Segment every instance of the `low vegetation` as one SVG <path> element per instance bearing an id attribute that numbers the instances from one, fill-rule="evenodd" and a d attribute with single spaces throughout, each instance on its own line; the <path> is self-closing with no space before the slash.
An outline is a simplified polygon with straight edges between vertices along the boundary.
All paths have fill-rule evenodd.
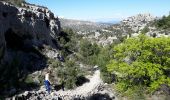
<path id="1" fill-rule="evenodd" d="M 72 59 L 71 61 L 73 64 L 72 60 L 74 60 L 74 63 L 79 62 L 92 67 L 96 65 L 101 69 L 101 73 L 102 77 L 105 82 L 111 83 L 112 79 L 111 78 L 111 74 L 107 71 L 106 66 L 107 62 L 108 63 L 112 56 L 111 53 L 112 51 L 111 46 L 106 47 L 100 46 L 95 43 L 92 43 L 86 39 L 82 38 L 82 36 L 77 34 L 70 29 L 66 28 L 67 29 L 63 29 L 62 33 L 61 33 L 59 38 L 58 36 L 58 40 L 61 47 L 61 51 L 60 51 L 62 55 L 66 58 L 65 67 L 59 67 L 60 71 L 60 76 L 63 76 L 62 80 L 68 79 L 70 78 L 66 78 L 68 74 L 70 77 L 73 76 L 71 75 L 76 76 L 71 80 L 67 80 L 65 81 L 66 85 L 68 83 L 73 84 L 65 87 L 71 88 L 75 87 L 75 83 L 77 78 L 78 77 L 83 75 L 78 75 L 81 71 L 82 73 L 84 69 L 79 69 L 79 67 L 78 66 L 74 64 L 71 66 L 69 64 L 66 64 L 70 62 L 70 59 Z M 70 66 L 70 68 L 74 69 L 78 69 L 76 71 L 77 75 L 73 75 L 70 71 L 72 71 L 68 66 Z M 68 70 L 70 70 L 69 73 Z M 73 70 L 74 73 L 75 70 Z M 73 55 L 75 56 L 70 56 Z M 67 74 L 65 74 L 66 72 Z"/>
<path id="2" fill-rule="evenodd" d="M 65 59 L 64 60 L 63 62 L 59 61 L 52 61 L 51 65 L 50 66 L 54 67 L 52 68 L 57 68 L 57 72 L 56 73 L 57 77 L 61 78 L 60 79 L 60 84 L 64 85 L 65 88 L 70 89 L 74 88 L 80 84 L 77 84 L 79 80 L 79 77 L 84 77 L 83 74 L 82 70 L 80 70 L 80 68 L 76 62 L 76 57 L 72 56 L 76 52 L 78 52 L 79 44 L 80 43 L 78 43 L 81 38 L 82 37 L 78 35 L 72 30 L 68 28 L 65 29 L 64 28 L 57 39 L 56 39 L 59 43 L 60 52 L 61 56 Z"/>
<path id="3" fill-rule="evenodd" d="M 148 26 L 145 26 L 141 31 L 142 34 L 144 34 L 148 32 L 149 32 L 150 28 L 149 30 Z"/>
<path id="4" fill-rule="evenodd" d="M 155 22 L 156 26 L 159 28 L 166 29 L 170 29 L 170 15 L 166 16 L 164 16 L 160 19 L 156 21 Z"/>
<path id="5" fill-rule="evenodd" d="M 100 46 L 95 43 L 92 44 L 92 43 L 85 39 L 84 39 L 80 41 L 80 48 L 78 53 L 80 54 L 79 60 L 83 63 L 88 65 L 95 66 L 95 65 L 99 66 L 99 67 L 101 71 L 101 76 L 104 81 L 108 83 L 111 83 L 112 79 L 111 78 L 111 73 L 108 72 L 106 68 L 106 65 L 112 57 L 112 51 L 111 47 L 113 46 L 107 46 L 109 47 L 105 46 L 107 47 Z"/>

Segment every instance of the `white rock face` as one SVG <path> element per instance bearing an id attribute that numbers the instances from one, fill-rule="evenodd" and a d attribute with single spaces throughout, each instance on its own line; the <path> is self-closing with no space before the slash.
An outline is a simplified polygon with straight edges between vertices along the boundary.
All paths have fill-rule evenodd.
<path id="1" fill-rule="evenodd" d="M 113 40 L 117 40 L 117 37 L 115 36 L 113 37 L 103 38 L 102 37 L 98 43 L 103 45 L 104 46 L 109 45 L 107 44 L 112 44 L 113 42 Z"/>
<path id="2" fill-rule="evenodd" d="M 59 55 L 58 51 L 56 50 L 48 50 L 44 52 L 47 57 L 53 59 L 57 59 Z"/>
<path id="3" fill-rule="evenodd" d="M 33 5 L 27 4 L 22 4 L 22 7 L 16 7 L 12 5 L 5 2 L 0 1 L 0 60 L 2 55 L 1 51 L 2 52 L 4 52 L 7 44 L 6 38 L 7 34 L 13 35 L 14 34 L 19 37 L 23 39 L 25 44 L 27 40 L 30 44 L 31 43 L 36 46 L 46 44 L 44 45 L 49 45 L 55 48 L 56 46 L 53 42 L 53 38 L 58 36 L 58 35 L 60 31 L 60 23 L 58 19 L 59 18 L 55 18 L 53 13 L 49 10 L 47 8 Z M 16 43 L 12 44 L 15 45 L 15 44 Z"/>
<path id="4" fill-rule="evenodd" d="M 129 17 L 126 19 L 125 19 L 121 22 L 123 26 L 127 26 L 132 29 L 132 30 L 136 32 L 142 29 L 149 23 L 155 19 L 157 17 L 155 17 L 150 14 L 138 14 L 138 15 L 130 17 Z"/>

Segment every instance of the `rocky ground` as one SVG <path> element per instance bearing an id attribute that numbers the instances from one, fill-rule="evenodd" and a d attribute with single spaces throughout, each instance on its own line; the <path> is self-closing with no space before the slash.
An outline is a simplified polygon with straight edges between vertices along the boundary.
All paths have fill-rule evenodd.
<path id="1" fill-rule="evenodd" d="M 72 90 L 67 90 L 65 91 L 61 90 L 57 91 L 53 89 L 51 93 L 52 94 L 48 94 L 48 92 L 46 91 L 44 86 L 41 86 L 40 89 L 36 90 L 29 91 L 25 91 L 25 92 L 15 96 L 11 98 L 7 98 L 6 100 L 16 100 L 21 99 L 21 100 L 25 99 L 30 100 L 97 100 L 95 99 L 100 100 L 117 100 L 117 98 L 115 98 L 115 95 L 112 89 L 106 84 L 104 84 L 100 77 L 100 71 L 98 70 L 96 70 L 93 75 L 89 77 L 89 82 L 86 83 L 81 86 L 78 87 Z"/>

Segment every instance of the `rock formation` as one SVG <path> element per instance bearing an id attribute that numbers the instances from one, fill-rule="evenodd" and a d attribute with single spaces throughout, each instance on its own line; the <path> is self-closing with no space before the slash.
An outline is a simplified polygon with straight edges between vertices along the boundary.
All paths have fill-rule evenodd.
<path id="1" fill-rule="evenodd" d="M 150 22 L 155 20 L 155 17 L 150 14 L 138 14 L 138 15 L 130 17 L 128 17 L 128 18 L 123 20 L 121 23 L 123 26 L 127 26 L 132 29 L 132 30 L 136 32 L 142 29 L 149 23 L 150 23 Z"/>
<path id="2" fill-rule="evenodd" d="M 57 46 L 55 45 L 53 39 L 58 36 L 57 35 L 60 31 L 60 23 L 58 19 L 59 18 L 55 18 L 53 13 L 49 10 L 46 8 L 28 4 L 22 4 L 22 7 L 15 7 L 15 6 L 5 2 L 3 2 L 1 0 L 0 5 L 0 58 L 1 60 L 3 55 L 4 57 L 4 52 L 7 56 L 8 55 L 7 48 L 17 49 L 20 48 L 24 48 L 24 45 L 29 45 L 36 46 L 38 47 L 43 45 L 44 44 L 49 45 L 54 48 Z"/>
<path id="3" fill-rule="evenodd" d="M 3 1 L 0 1 L 0 71 L 1 75 L 0 78 L 1 84 L 0 91 L 0 95 L 3 94 L 7 95 L 9 90 L 14 90 L 16 91 L 12 92 L 13 95 L 17 91 L 18 87 L 15 87 L 15 83 L 19 84 L 19 80 L 23 82 L 28 74 L 30 74 L 38 70 L 38 71 L 46 67 L 47 67 L 47 58 L 51 56 L 51 54 L 46 55 L 49 51 L 46 49 L 50 49 L 56 52 L 57 54 L 58 50 L 58 44 L 56 40 L 57 37 L 60 32 L 60 24 L 59 19 L 55 17 L 53 13 L 48 9 L 44 7 L 28 4 L 23 4 L 19 7 Z M 8 91 L 7 92 L 3 93 L 4 91 Z"/>

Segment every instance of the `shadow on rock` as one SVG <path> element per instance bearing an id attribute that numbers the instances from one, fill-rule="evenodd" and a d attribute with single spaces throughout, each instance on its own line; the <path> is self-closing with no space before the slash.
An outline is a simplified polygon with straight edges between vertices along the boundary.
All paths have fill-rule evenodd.
<path id="1" fill-rule="evenodd" d="M 56 91 L 59 91 L 61 88 L 64 92 L 64 84 L 58 84 L 60 85 L 55 85 L 54 88 Z"/>
<path id="2" fill-rule="evenodd" d="M 77 86 L 81 86 L 85 83 L 90 81 L 90 80 L 83 76 L 81 76 L 77 77 L 76 87 Z"/>
<path id="3" fill-rule="evenodd" d="M 112 98 L 107 94 L 102 94 L 96 93 L 98 94 L 95 94 L 88 98 L 87 100 L 112 100 L 116 98 Z"/>
<path id="4" fill-rule="evenodd" d="M 43 55 L 41 51 L 42 47 L 43 44 L 35 44 L 31 42 L 31 40 L 32 38 L 28 36 L 20 36 L 18 35 L 10 29 L 8 30 L 7 30 L 5 34 L 6 45 L 6 56 L 7 54 L 6 59 L 3 64 L 0 64 L 0 82 L 1 80 L 0 87 L 0 95 L 6 97 L 11 96 L 23 91 L 39 88 L 39 86 L 40 84 L 35 83 L 30 76 L 28 79 L 28 75 L 41 70 L 47 67 L 47 58 Z"/>
<path id="5" fill-rule="evenodd" d="M 90 80 L 83 76 L 79 76 L 78 78 L 77 76 L 76 86 L 81 86 L 85 83 L 90 81 Z M 64 86 L 65 88 L 64 83 L 60 84 L 58 84 L 54 86 L 54 89 L 57 91 L 59 91 L 61 88 L 64 92 Z"/>

